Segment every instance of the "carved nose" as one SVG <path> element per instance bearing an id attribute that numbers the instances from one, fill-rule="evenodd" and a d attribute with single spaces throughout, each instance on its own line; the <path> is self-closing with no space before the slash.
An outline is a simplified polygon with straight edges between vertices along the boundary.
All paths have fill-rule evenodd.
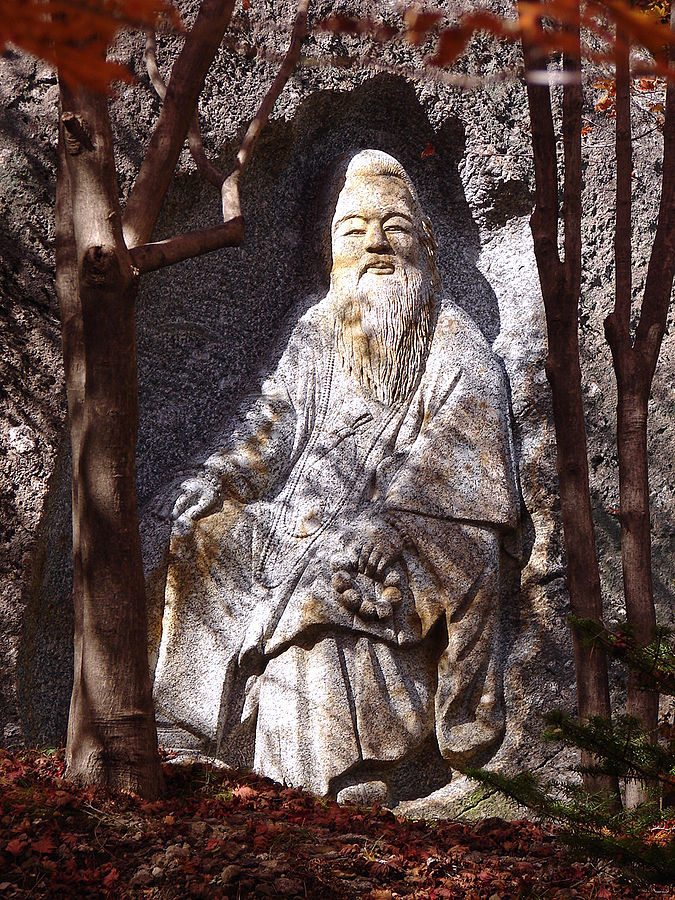
<path id="1" fill-rule="evenodd" d="M 366 250 L 370 252 L 382 252 L 391 249 L 385 232 L 382 226 L 379 222 L 369 224 L 366 236 Z"/>

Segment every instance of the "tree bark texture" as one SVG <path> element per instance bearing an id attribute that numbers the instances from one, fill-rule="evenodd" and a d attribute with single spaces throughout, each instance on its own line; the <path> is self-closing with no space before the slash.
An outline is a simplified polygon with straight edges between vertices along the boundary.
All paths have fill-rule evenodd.
<path id="1" fill-rule="evenodd" d="M 540 76 L 529 80 L 527 88 L 535 172 L 536 200 L 531 222 L 535 253 L 546 314 L 548 345 L 546 373 L 551 388 L 562 520 L 567 560 L 567 581 L 571 612 L 575 616 L 601 622 L 603 613 L 600 579 L 591 503 L 577 323 L 581 276 L 581 121 L 582 96 L 577 60 L 565 59 L 565 68 L 569 77 L 563 88 L 564 212 L 564 260 L 560 259 L 557 146 L 549 85 L 541 81 L 541 66 L 528 47 L 524 47 L 527 73 Z M 611 713 L 606 655 L 602 647 L 589 645 L 573 630 L 578 713 L 582 721 L 597 716 L 610 719 Z M 618 798 L 618 783 L 612 777 L 585 774 L 583 783 L 588 790 L 609 792 Z M 595 761 L 591 753 L 581 752 L 581 766 L 591 766 Z"/>
<path id="2" fill-rule="evenodd" d="M 60 301 L 72 455 L 73 544 L 75 627 L 75 664 L 66 753 L 68 777 L 77 782 L 155 797 L 162 787 L 148 665 L 145 593 L 138 525 L 135 479 L 135 451 L 137 432 L 136 354 L 134 301 L 137 287 L 123 239 L 106 98 L 82 91 L 71 93 L 62 86 L 57 205 L 57 288 Z"/>

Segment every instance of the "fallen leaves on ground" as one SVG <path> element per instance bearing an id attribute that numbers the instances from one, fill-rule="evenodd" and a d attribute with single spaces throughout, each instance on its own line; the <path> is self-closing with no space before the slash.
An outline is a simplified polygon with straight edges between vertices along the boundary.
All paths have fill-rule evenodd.
<path id="1" fill-rule="evenodd" d="M 448 821 L 422 823 L 399 819 L 389 810 L 338 805 L 254 775 L 195 764 L 165 764 L 166 798 L 153 803 L 75 787 L 63 779 L 63 753 L 0 752 L 0 898 L 86 897 L 176 900 L 189 897 L 221 898 L 366 898 L 372 900 L 402 898 L 496 900 L 518 897 L 555 898 L 638 898 L 675 896 L 668 888 L 642 887 L 617 870 L 593 861 L 575 862 L 549 832 L 528 821 L 508 822 L 493 817 L 471 825 Z"/>

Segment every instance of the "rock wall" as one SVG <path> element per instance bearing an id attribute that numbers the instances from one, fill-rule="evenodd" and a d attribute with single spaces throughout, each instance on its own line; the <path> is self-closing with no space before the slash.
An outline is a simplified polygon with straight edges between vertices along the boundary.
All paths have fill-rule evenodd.
<path id="1" fill-rule="evenodd" d="M 62 436 L 63 405 L 59 325 L 53 287 L 53 207 L 55 168 L 54 140 L 58 91 L 54 75 L 44 68 L 9 54 L 0 63 L 3 72 L 0 81 L 0 336 L 0 538 L 0 740 L 9 747 L 25 738 L 17 701 L 17 665 L 24 645 L 25 595 L 44 542 L 37 538 Z"/>
<path id="2" fill-rule="evenodd" d="M 509 614 L 511 641 L 506 677 L 510 725 L 495 764 L 564 767 L 567 761 L 536 741 L 543 710 L 573 703 L 573 672 L 565 617 L 567 606 L 549 394 L 544 372 L 545 330 L 528 222 L 533 190 L 525 97 L 516 52 L 478 36 L 458 68 L 465 76 L 485 75 L 484 86 L 466 92 L 420 68 L 426 48 L 386 47 L 342 36 L 318 35 L 308 43 L 307 57 L 279 100 L 242 187 L 248 239 L 241 249 L 221 251 L 144 278 L 139 299 L 140 426 L 138 476 L 148 570 L 156 570 L 166 546 L 168 526 L 162 510 L 182 476 L 225 440 L 260 371 L 271 370 L 293 306 L 316 287 L 318 277 L 310 224 L 313 198 L 327 163 L 343 150 L 369 146 L 389 151 L 406 166 L 437 231 L 441 270 L 447 293 L 474 318 L 502 361 L 508 377 L 524 513 L 525 563 Z M 50 244 L 54 169 L 55 93 L 53 78 L 38 65 L 3 59 L 4 122 L 0 148 L 5 163 L 0 178 L 3 328 L 5 338 L 1 430 L 3 565 L 0 710 L 5 742 L 63 742 L 70 682 L 68 461 L 63 438 L 63 403 Z M 585 138 L 585 250 L 581 330 L 594 505 L 610 619 L 621 614 L 615 451 L 613 447 L 614 383 L 601 325 L 612 303 L 613 121 L 594 111 L 591 90 L 584 114 L 591 128 Z M 270 0 L 238 14 L 236 51 L 224 48 L 209 77 L 199 108 L 207 147 L 225 168 L 274 71 L 272 57 L 285 49 L 287 26 L 269 24 L 291 21 L 291 3 Z M 673 341 L 668 335 L 654 386 L 650 441 L 656 587 L 662 621 L 672 615 L 673 568 L 672 389 Z M 660 136 L 647 109 L 635 104 L 635 292 L 641 287 L 657 212 Z M 135 67 L 141 84 L 122 88 L 113 106 L 122 189 L 128 187 L 158 107 L 140 67 L 141 44 L 132 38 L 122 40 L 117 51 Z M 157 231 L 160 237 L 218 222 L 219 202 L 212 188 L 202 183 L 184 153 Z M 349 10 L 350 4 L 318 3 L 314 16 Z M 365 55 L 365 65 L 329 65 L 329 59 Z M 388 3 L 369 4 L 389 21 L 397 21 Z M 378 65 L 407 72 L 409 78 L 378 72 Z M 160 50 L 168 59 L 173 41 L 165 39 Z"/>

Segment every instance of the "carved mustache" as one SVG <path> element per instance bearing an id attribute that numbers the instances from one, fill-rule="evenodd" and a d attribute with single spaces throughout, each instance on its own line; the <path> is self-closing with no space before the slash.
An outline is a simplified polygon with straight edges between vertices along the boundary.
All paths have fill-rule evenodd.
<path id="1" fill-rule="evenodd" d="M 397 265 L 395 259 L 392 255 L 387 255 L 369 254 L 360 264 L 358 274 L 359 279 L 370 269 L 374 269 L 389 270 L 393 272 L 397 269 Z"/>

